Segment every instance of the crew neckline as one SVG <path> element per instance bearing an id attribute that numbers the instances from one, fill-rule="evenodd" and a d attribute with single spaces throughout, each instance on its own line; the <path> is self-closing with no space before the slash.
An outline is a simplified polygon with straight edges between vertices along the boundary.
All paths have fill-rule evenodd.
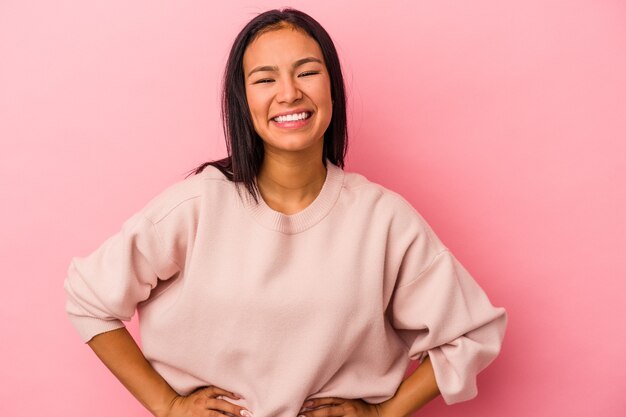
<path id="1" fill-rule="evenodd" d="M 242 188 L 243 204 L 245 208 L 255 220 L 265 227 L 286 234 L 293 234 L 301 232 L 313 226 L 323 219 L 331 210 L 338 198 L 343 184 L 344 176 L 344 171 L 326 158 L 326 164 L 327 171 L 324 183 L 320 191 L 314 200 L 305 208 L 297 213 L 287 214 L 272 209 L 265 201 L 259 192 L 258 194 L 259 200 L 258 205 L 245 188 Z"/>

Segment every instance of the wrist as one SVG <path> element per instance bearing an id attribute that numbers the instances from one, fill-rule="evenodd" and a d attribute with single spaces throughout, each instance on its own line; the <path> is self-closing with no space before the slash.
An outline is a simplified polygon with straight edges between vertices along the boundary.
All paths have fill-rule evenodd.
<path id="1" fill-rule="evenodd" d="M 149 411 L 156 417 L 168 417 L 172 408 L 179 396 L 176 392 L 163 396 L 160 402 L 149 407 Z"/>

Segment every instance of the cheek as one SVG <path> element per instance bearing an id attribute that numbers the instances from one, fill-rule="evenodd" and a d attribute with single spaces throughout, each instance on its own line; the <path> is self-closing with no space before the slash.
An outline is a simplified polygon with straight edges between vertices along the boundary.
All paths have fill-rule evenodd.
<path id="1" fill-rule="evenodd" d="M 331 90 L 330 81 L 327 79 L 324 86 L 322 95 L 325 102 L 331 109 L 332 107 L 332 98 Z"/>
<path id="2" fill-rule="evenodd" d="M 257 118 L 265 119 L 265 114 L 267 111 L 265 104 L 265 100 L 257 94 L 251 94 L 247 93 L 247 103 L 253 118 Z"/>
<path id="3" fill-rule="evenodd" d="M 330 90 L 328 90 L 328 91 L 324 93 L 322 97 L 320 98 L 324 104 L 328 112 L 331 114 L 333 105 Z"/>
<path id="4" fill-rule="evenodd" d="M 254 122 L 259 118 L 259 109 L 257 104 L 252 99 L 248 99 L 248 107 L 251 117 Z"/>

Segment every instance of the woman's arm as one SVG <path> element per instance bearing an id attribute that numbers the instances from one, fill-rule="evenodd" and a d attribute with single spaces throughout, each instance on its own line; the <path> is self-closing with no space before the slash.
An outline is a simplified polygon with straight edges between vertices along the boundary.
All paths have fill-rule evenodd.
<path id="1" fill-rule="evenodd" d="M 380 404 L 381 417 L 404 417 L 410 415 L 440 394 L 436 381 L 430 358 L 427 356 L 414 372 L 401 383 L 395 395 L 388 400 Z"/>
<path id="2" fill-rule="evenodd" d="M 132 394 L 152 413 L 156 416 L 165 415 L 171 403 L 177 394 L 170 386 L 151 366 L 128 331 L 125 327 L 99 334 L 91 339 L 88 344 L 107 367 Z"/>
<path id="3" fill-rule="evenodd" d="M 217 398 L 221 396 L 230 397 L 234 399 L 240 399 L 234 394 L 214 386 L 194 391 L 190 396 L 180 396 L 154 369 L 146 359 L 136 343 L 125 327 L 99 334 L 93 337 L 88 344 L 107 367 L 132 394 L 156 417 L 208 416 L 214 414 L 212 410 L 225 411 L 238 415 L 245 408 Z"/>
<path id="4" fill-rule="evenodd" d="M 426 357 L 414 372 L 400 384 L 393 397 L 381 403 L 372 404 L 360 399 L 348 399 L 333 397 L 326 397 L 307 400 L 303 405 L 297 417 L 348 416 L 371 417 L 406 417 L 440 394 L 436 381 L 430 358 Z"/>

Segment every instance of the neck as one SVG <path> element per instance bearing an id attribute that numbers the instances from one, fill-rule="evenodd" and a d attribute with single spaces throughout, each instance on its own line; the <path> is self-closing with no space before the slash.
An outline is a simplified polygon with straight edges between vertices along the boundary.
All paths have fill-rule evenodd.
<path id="1" fill-rule="evenodd" d="M 264 201 L 273 209 L 287 214 L 291 214 L 300 211 L 308 206 L 318 195 L 325 181 L 327 169 L 320 158 L 302 160 L 279 158 L 266 154 L 257 178 L 257 184 Z"/>

